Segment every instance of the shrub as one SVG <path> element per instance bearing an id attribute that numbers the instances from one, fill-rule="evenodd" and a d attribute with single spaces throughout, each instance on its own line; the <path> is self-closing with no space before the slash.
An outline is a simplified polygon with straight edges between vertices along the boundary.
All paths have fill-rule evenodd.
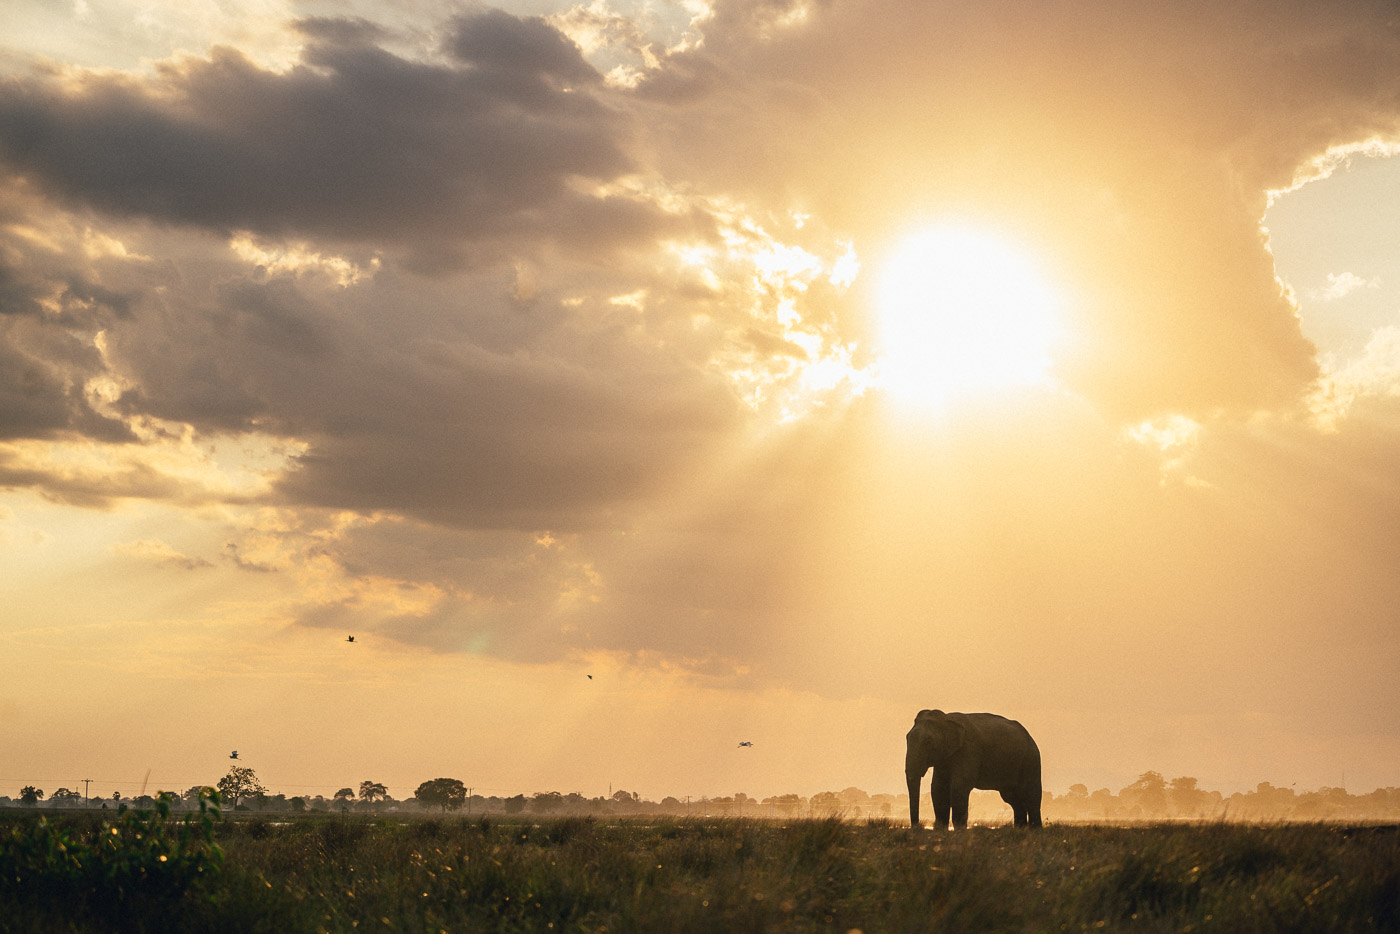
<path id="1" fill-rule="evenodd" d="M 112 916 L 158 912 L 214 878 L 222 868 L 223 853 L 213 841 L 213 822 L 221 818 L 218 792 L 204 788 L 198 796 L 198 809 L 177 822 L 170 820 L 172 794 L 162 793 L 151 809 L 128 810 L 123 804 L 115 821 L 104 820 L 85 829 L 54 826 L 46 818 L 14 827 L 9 834 L 0 838 L 0 902 L 11 902 L 28 910 L 50 910 L 68 915 L 100 914 Z"/>

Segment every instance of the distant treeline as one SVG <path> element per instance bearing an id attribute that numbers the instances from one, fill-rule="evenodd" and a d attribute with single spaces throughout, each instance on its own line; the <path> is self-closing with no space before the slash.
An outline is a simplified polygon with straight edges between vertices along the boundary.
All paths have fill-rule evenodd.
<path id="1" fill-rule="evenodd" d="M 255 783 L 236 797 L 229 795 L 228 776 L 218 784 L 224 792 L 224 807 L 263 812 L 295 812 L 314 811 L 370 813 L 407 812 L 621 816 L 649 815 L 782 818 L 839 816 L 851 819 L 889 818 L 897 820 L 908 814 L 908 797 L 904 794 L 871 794 L 854 787 L 811 795 L 784 794 L 758 799 L 741 792 L 731 796 L 646 799 L 622 789 L 607 797 L 553 791 L 507 796 L 468 795 L 466 786 L 457 779 L 439 778 L 422 783 L 411 798 L 395 799 L 380 782 L 362 781 L 359 794 L 347 786 L 330 797 L 274 795 Z M 1195 777 L 1166 778 L 1151 770 L 1116 793 L 1105 787 L 1091 792 L 1085 784 L 1074 784 L 1064 795 L 1044 794 L 1042 812 L 1047 820 L 1076 821 L 1227 820 L 1251 821 L 1400 820 L 1400 788 L 1389 787 L 1358 795 L 1333 787 L 1301 792 L 1263 782 L 1253 791 L 1228 795 L 1200 788 Z M 81 794 L 62 788 L 45 800 L 43 791 L 27 785 L 19 799 L 0 796 L 0 805 L 45 808 L 149 807 L 155 802 L 151 795 L 84 800 Z M 970 799 L 970 818 L 975 821 L 997 822 L 1010 819 L 1010 810 L 995 792 L 976 791 Z M 176 806 L 195 807 L 201 785 L 177 794 Z"/>

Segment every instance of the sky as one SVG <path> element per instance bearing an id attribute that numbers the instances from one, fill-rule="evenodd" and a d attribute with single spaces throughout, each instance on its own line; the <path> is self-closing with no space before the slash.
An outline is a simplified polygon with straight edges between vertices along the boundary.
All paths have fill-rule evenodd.
<path id="1" fill-rule="evenodd" d="M 0 795 L 91 782 L 94 795 L 214 783 L 234 749 L 274 792 L 320 795 L 373 779 L 401 798 L 430 777 L 457 777 L 483 794 L 636 791 L 646 797 L 902 790 L 903 736 L 918 709 L 993 711 L 1022 721 L 1041 745 L 1046 789 L 1124 787 L 1148 769 L 1220 789 L 1400 786 L 1400 225 L 1400 25 L 1387 2 L 1172 3 L 834 0 L 521 0 L 493 6 L 432 0 L 9 0 L 0 51 Z"/>

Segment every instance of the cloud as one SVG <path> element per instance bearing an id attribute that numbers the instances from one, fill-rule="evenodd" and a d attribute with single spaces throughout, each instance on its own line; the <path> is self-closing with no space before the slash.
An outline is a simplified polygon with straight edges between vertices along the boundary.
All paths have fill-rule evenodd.
<path id="1" fill-rule="evenodd" d="M 112 549 L 115 553 L 162 566 L 189 571 L 212 567 L 212 563 L 202 558 L 184 555 L 162 540 L 141 539 L 115 544 Z"/>
<path id="2" fill-rule="evenodd" d="M 156 65 L 146 74 L 52 72 L 8 79 L 0 105 L 0 157 L 11 177 L 0 233 L 0 431 L 0 483 L 98 509 L 129 499 L 273 506 L 286 521 L 229 535 L 222 559 L 305 591 L 270 615 L 431 648 L 537 660 L 584 652 L 657 653 L 692 665 L 849 686 L 872 682 L 899 639 L 991 666 L 1024 618 L 1050 654 L 1077 635 L 1068 619 L 1115 620 L 1146 612 L 1160 629 L 1154 647 L 1207 630 L 1173 612 L 1222 616 L 1180 588 L 1193 579 L 1238 611 L 1227 571 L 1200 567 L 1192 551 L 1233 495 L 1253 496 L 1244 468 L 1215 456 L 1216 447 L 1268 462 L 1246 427 L 1261 410 L 1297 413 L 1319 371 L 1257 228 L 1265 200 L 1329 147 L 1388 127 L 1397 55 L 1365 7 L 1171 10 L 1110 5 L 921 4 L 892 17 L 880 3 L 722 3 L 669 50 L 597 6 L 548 21 L 486 10 L 438 22 L 432 53 L 403 52 L 401 33 L 360 19 L 302 19 L 302 58 L 279 72 L 227 48 Z M 870 385 L 871 280 L 901 235 L 946 217 L 1019 234 L 1068 294 L 1070 349 L 1055 362 L 1066 398 L 1036 399 L 1036 417 L 992 413 L 934 428 L 913 454 L 887 439 Z M 1379 400 L 1393 368 L 1380 347 L 1367 374 L 1332 375 L 1334 409 L 1363 392 Z M 601 55 L 632 54 L 636 81 L 608 83 L 561 27 Z M 1235 571 L 1261 573 L 1247 521 L 1233 516 Z M 1321 452 L 1319 439 L 1269 425 L 1278 442 Z M 1160 483 L 1187 458 L 1198 485 Z M 817 646 L 824 661 L 789 658 L 791 645 Z M 344 512 L 358 523 L 336 531 L 316 525 Z"/>
<path id="3" fill-rule="evenodd" d="M 266 70 L 230 47 L 215 47 L 208 56 L 161 62 L 149 78 L 107 72 L 6 78 L 0 101 L 0 161 L 67 201 L 117 215 L 274 237 L 313 238 L 342 243 L 371 243 L 405 252 L 423 266 L 459 265 L 482 253 L 498 256 L 504 244 L 554 241 L 596 252 L 676 225 L 675 220 L 645 204 L 591 194 L 587 189 L 635 169 L 624 143 L 629 121 L 594 92 L 601 80 L 572 43 L 544 21 L 489 10 L 456 18 L 448 27 L 445 47 L 453 60 L 435 63 L 401 58 L 373 44 L 381 33 L 361 21 L 308 20 L 301 23 L 308 40 L 300 63 L 284 72 Z"/>
<path id="4" fill-rule="evenodd" d="M 1258 228 L 1268 197 L 1329 148 L 1395 132 L 1400 49 L 1380 7 L 1368 3 L 1316 6 L 1298 3 L 1134 7 L 1098 2 L 1040 5 L 984 3 L 923 4 L 891 17 L 887 4 L 862 0 L 839 4 L 721 3 L 701 45 L 667 56 L 635 89 L 654 115 L 647 122 L 664 172 L 743 197 L 778 197 L 867 242 L 948 218 L 1011 232 L 1033 245 L 1071 293 L 1072 327 L 1080 339 L 1059 356 L 1057 372 L 1065 383 L 1129 422 L 1170 411 L 1200 416 L 1224 407 L 1237 411 L 1299 406 L 1318 370 L 1289 299 L 1281 294 Z"/>
<path id="5" fill-rule="evenodd" d="M 1359 402 L 1400 396 L 1400 327 L 1392 325 L 1376 329 L 1360 356 L 1339 365 L 1330 365 L 1319 380 L 1310 400 L 1310 409 L 1318 425 L 1326 430 L 1337 431 L 1340 422 Z"/>
<path id="6" fill-rule="evenodd" d="M 1316 296 L 1323 301 L 1333 301 L 1343 298 L 1359 289 L 1374 289 L 1380 286 L 1380 277 L 1365 279 L 1351 272 L 1344 272 L 1339 274 L 1327 273 L 1327 286 L 1323 289 L 1317 291 Z"/>

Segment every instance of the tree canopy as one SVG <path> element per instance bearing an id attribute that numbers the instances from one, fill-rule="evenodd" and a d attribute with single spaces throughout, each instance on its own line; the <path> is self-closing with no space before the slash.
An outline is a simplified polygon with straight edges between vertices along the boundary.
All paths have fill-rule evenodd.
<path id="1" fill-rule="evenodd" d="M 425 782 L 419 785 L 414 796 L 423 806 L 440 806 L 443 811 L 460 809 L 465 803 L 467 792 L 465 785 L 459 780 L 448 778 L 437 778 Z"/>
<path id="2" fill-rule="evenodd" d="M 218 789 L 224 801 L 229 802 L 230 808 L 236 808 L 241 798 L 254 797 L 267 794 L 267 790 L 258 781 L 253 769 L 248 767 L 233 766 L 225 776 L 218 781 Z"/>

